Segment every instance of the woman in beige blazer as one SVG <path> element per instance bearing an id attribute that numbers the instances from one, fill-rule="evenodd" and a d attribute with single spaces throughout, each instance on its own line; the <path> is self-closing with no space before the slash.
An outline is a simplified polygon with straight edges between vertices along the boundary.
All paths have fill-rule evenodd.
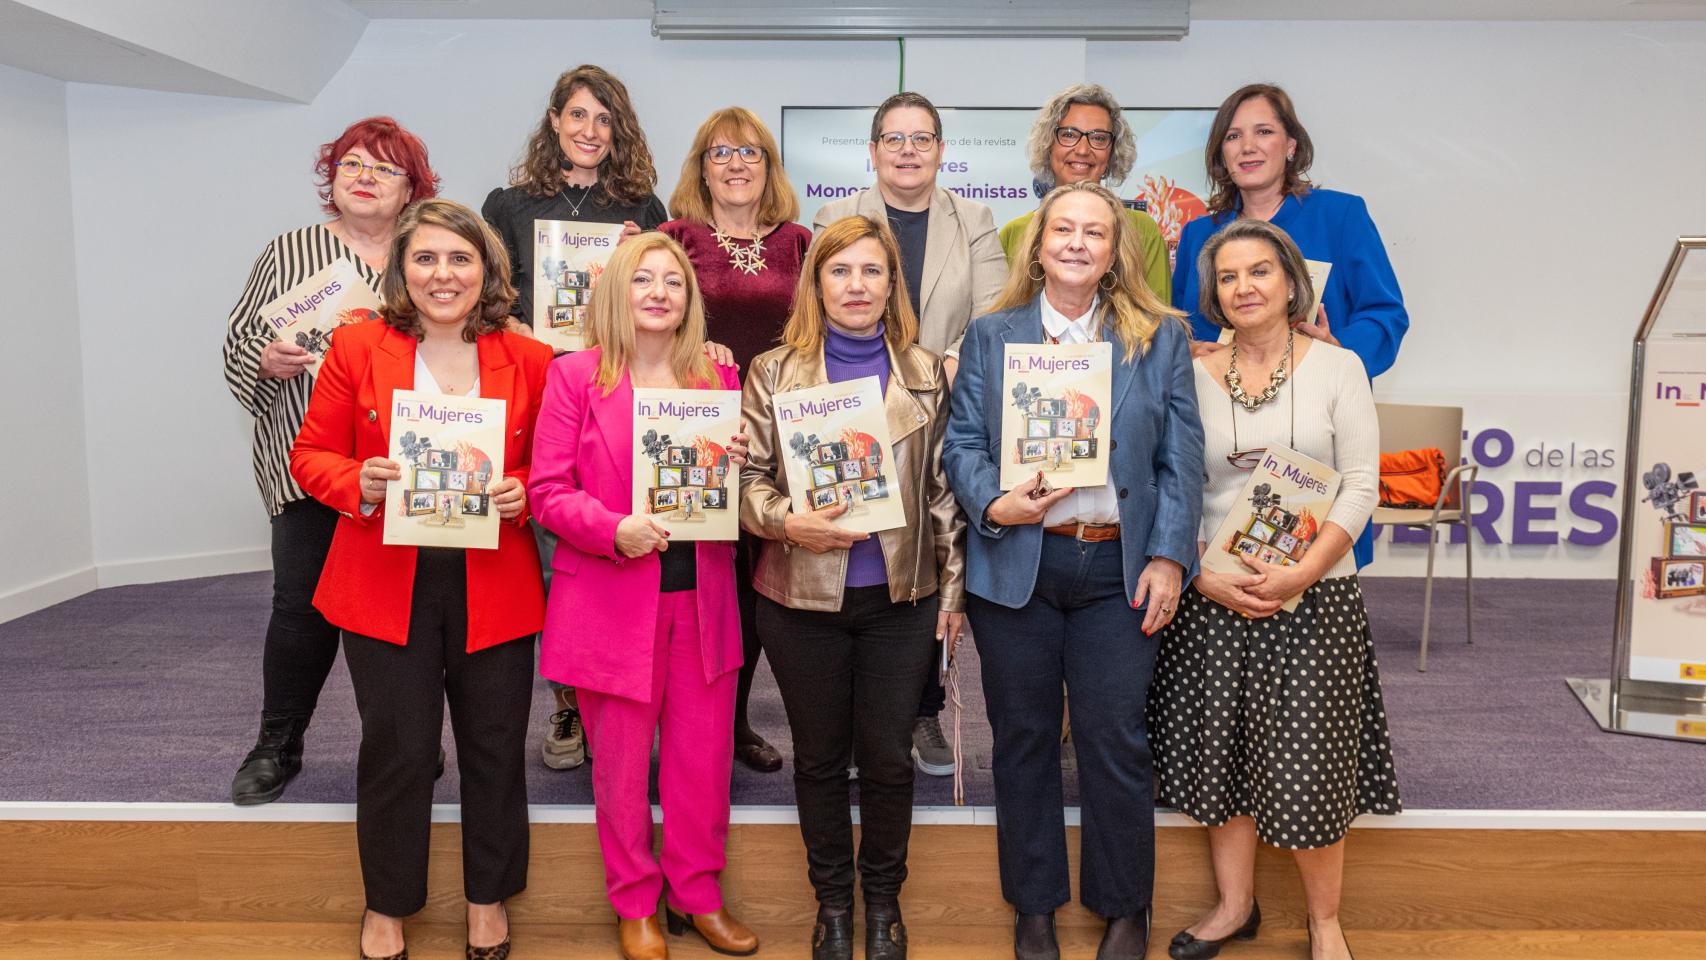
<path id="1" fill-rule="evenodd" d="M 813 234 L 842 218 L 858 215 L 888 223 L 901 247 L 906 289 L 920 324 L 918 344 L 943 356 L 950 383 L 957 367 L 958 345 L 970 320 L 990 309 L 1007 276 L 1008 267 L 989 206 L 963 198 L 936 185 L 944 150 L 940 116 L 929 100 L 917 93 L 903 92 L 889 97 L 875 112 L 868 146 L 877 184 L 822 206 L 813 217 Z"/>

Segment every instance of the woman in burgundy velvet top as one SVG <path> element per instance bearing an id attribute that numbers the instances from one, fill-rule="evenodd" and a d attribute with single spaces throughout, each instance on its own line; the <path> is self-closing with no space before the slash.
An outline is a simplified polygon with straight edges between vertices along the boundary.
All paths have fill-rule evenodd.
<path id="1" fill-rule="evenodd" d="M 774 137 L 758 117 L 744 108 L 732 107 L 714 112 L 697 131 L 668 206 L 673 219 L 659 228 L 685 248 L 703 295 L 708 339 L 728 346 L 743 373 L 755 357 L 777 345 L 791 308 L 804 256 L 813 234 L 793 221 L 799 214 L 798 202 L 783 169 Z M 747 703 L 760 650 L 754 625 L 756 600 L 749 576 L 757 549 L 750 534 L 742 533 L 737 552 L 737 583 L 744 651 L 735 712 L 735 755 L 744 765 L 761 772 L 777 772 L 783 763 L 779 752 L 752 729 L 747 717 Z"/>

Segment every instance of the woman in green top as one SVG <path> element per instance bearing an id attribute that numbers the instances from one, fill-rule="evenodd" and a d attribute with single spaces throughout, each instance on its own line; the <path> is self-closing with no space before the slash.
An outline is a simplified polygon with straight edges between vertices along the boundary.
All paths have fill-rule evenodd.
<path id="1" fill-rule="evenodd" d="M 1124 181 L 1136 159 L 1135 138 L 1121 116 L 1121 107 L 1111 93 L 1098 84 L 1074 84 L 1053 97 L 1040 111 L 1030 133 L 1027 147 L 1032 171 L 1047 190 L 1056 186 L 1085 181 L 1115 185 Z M 1164 301 L 1171 299 L 1171 270 L 1166 243 L 1153 219 L 1148 214 L 1127 208 L 1143 252 L 1145 279 L 1152 292 Z M 999 232 L 1000 244 L 1011 262 L 1034 213 L 1028 213 L 1006 224 Z"/>

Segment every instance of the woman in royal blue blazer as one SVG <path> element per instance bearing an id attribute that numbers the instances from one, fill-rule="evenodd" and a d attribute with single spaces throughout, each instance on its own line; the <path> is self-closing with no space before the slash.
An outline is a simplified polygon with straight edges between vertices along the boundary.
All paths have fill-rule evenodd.
<path id="1" fill-rule="evenodd" d="M 1136 959 L 1146 954 L 1153 875 L 1153 774 L 1143 710 L 1158 648 L 1151 636 L 1173 617 L 1182 582 L 1195 572 L 1204 469 L 1203 442 L 1185 325 L 1144 283 L 1142 249 L 1119 201 L 1103 187 L 1085 181 L 1052 190 L 1030 224 L 995 312 L 974 321 L 963 342 L 942 459 L 956 497 L 971 522 L 967 542 L 967 599 L 993 734 L 1000 867 L 1004 897 L 1015 907 L 1015 953 L 1022 960 L 1058 958 L 1052 912 L 1070 899 L 1060 761 L 1063 684 L 1069 699 L 1082 807 L 1081 897 L 1085 907 L 1109 919 L 1098 960 Z M 1096 488 L 1039 490 L 1040 474 L 1003 493 L 999 480 L 1005 344 L 1086 343 L 1104 339 L 1114 346 L 1107 483 Z"/>
<path id="2" fill-rule="evenodd" d="M 1294 326 L 1295 332 L 1356 353 L 1371 380 L 1392 367 L 1410 322 L 1399 285 L 1380 235 L 1361 196 L 1314 187 L 1306 177 L 1313 160 L 1313 144 L 1285 90 L 1271 84 L 1258 83 L 1239 88 L 1218 109 L 1205 150 L 1207 173 L 1214 186 L 1206 215 L 1186 224 L 1180 237 L 1172 285 L 1173 305 L 1187 314 L 1195 339 L 1194 356 L 1214 351 L 1222 330 L 1202 313 L 1197 261 L 1206 242 L 1237 219 L 1250 218 L 1269 222 L 1287 232 L 1308 260 L 1331 264 L 1316 316 Z M 1369 525 L 1354 543 L 1355 564 L 1360 568 L 1373 561 L 1373 525 Z"/>

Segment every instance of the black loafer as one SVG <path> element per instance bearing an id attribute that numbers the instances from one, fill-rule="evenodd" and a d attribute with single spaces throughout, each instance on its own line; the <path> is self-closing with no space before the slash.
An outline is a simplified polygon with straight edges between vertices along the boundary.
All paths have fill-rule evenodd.
<path id="1" fill-rule="evenodd" d="M 1214 940 L 1199 939 L 1184 931 L 1174 936 L 1169 946 L 1168 953 L 1173 960 L 1210 960 L 1218 955 L 1222 947 L 1229 941 L 1234 940 L 1246 942 L 1255 939 L 1261 920 L 1259 904 L 1253 900 L 1251 911 L 1245 923 L 1227 937 Z"/>
<path id="2" fill-rule="evenodd" d="M 1041 914 L 1016 913 L 1014 924 L 1014 953 L 1016 960 L 1059 960 L 1060 954 L 1055 927 L 1054 913 L 1050 912 Z"/>
<path id="3" fill-rule="evenodd" d="M 246 756 L 231 784 L 231 799 L 235 805 L 258 805 L 272 802 L 280 797 L 288 784 L 301 771 L 305 729 L 310 719 L 306 717 L 291 717 L 263 714 L 261 729 L 254 747 Z"/>
<path id="4" fill-rule="evenodd" d="M 865 914 L 866 927 L 865 960 L 907 960 L 907 940 L 906 931 L 897 903 L 871 904 L 867 902 Z"/>
<path id="5" fill-rule="evenodd" d="M 737 760 L 754 771 L 764 773 L 778 772 L 783 767 L 783 759 L 779 751 L 767 741 L 755 734 L 753 740 L 737 741 L 734 752 Z"/>
<path id="6" fill-rule="evenodd" d="M 852 918 L 851 910 L 836 914 L 827 914 L 820 909 L 812 936 L 812 960 L 851 960 L 853 947 Z"/>

